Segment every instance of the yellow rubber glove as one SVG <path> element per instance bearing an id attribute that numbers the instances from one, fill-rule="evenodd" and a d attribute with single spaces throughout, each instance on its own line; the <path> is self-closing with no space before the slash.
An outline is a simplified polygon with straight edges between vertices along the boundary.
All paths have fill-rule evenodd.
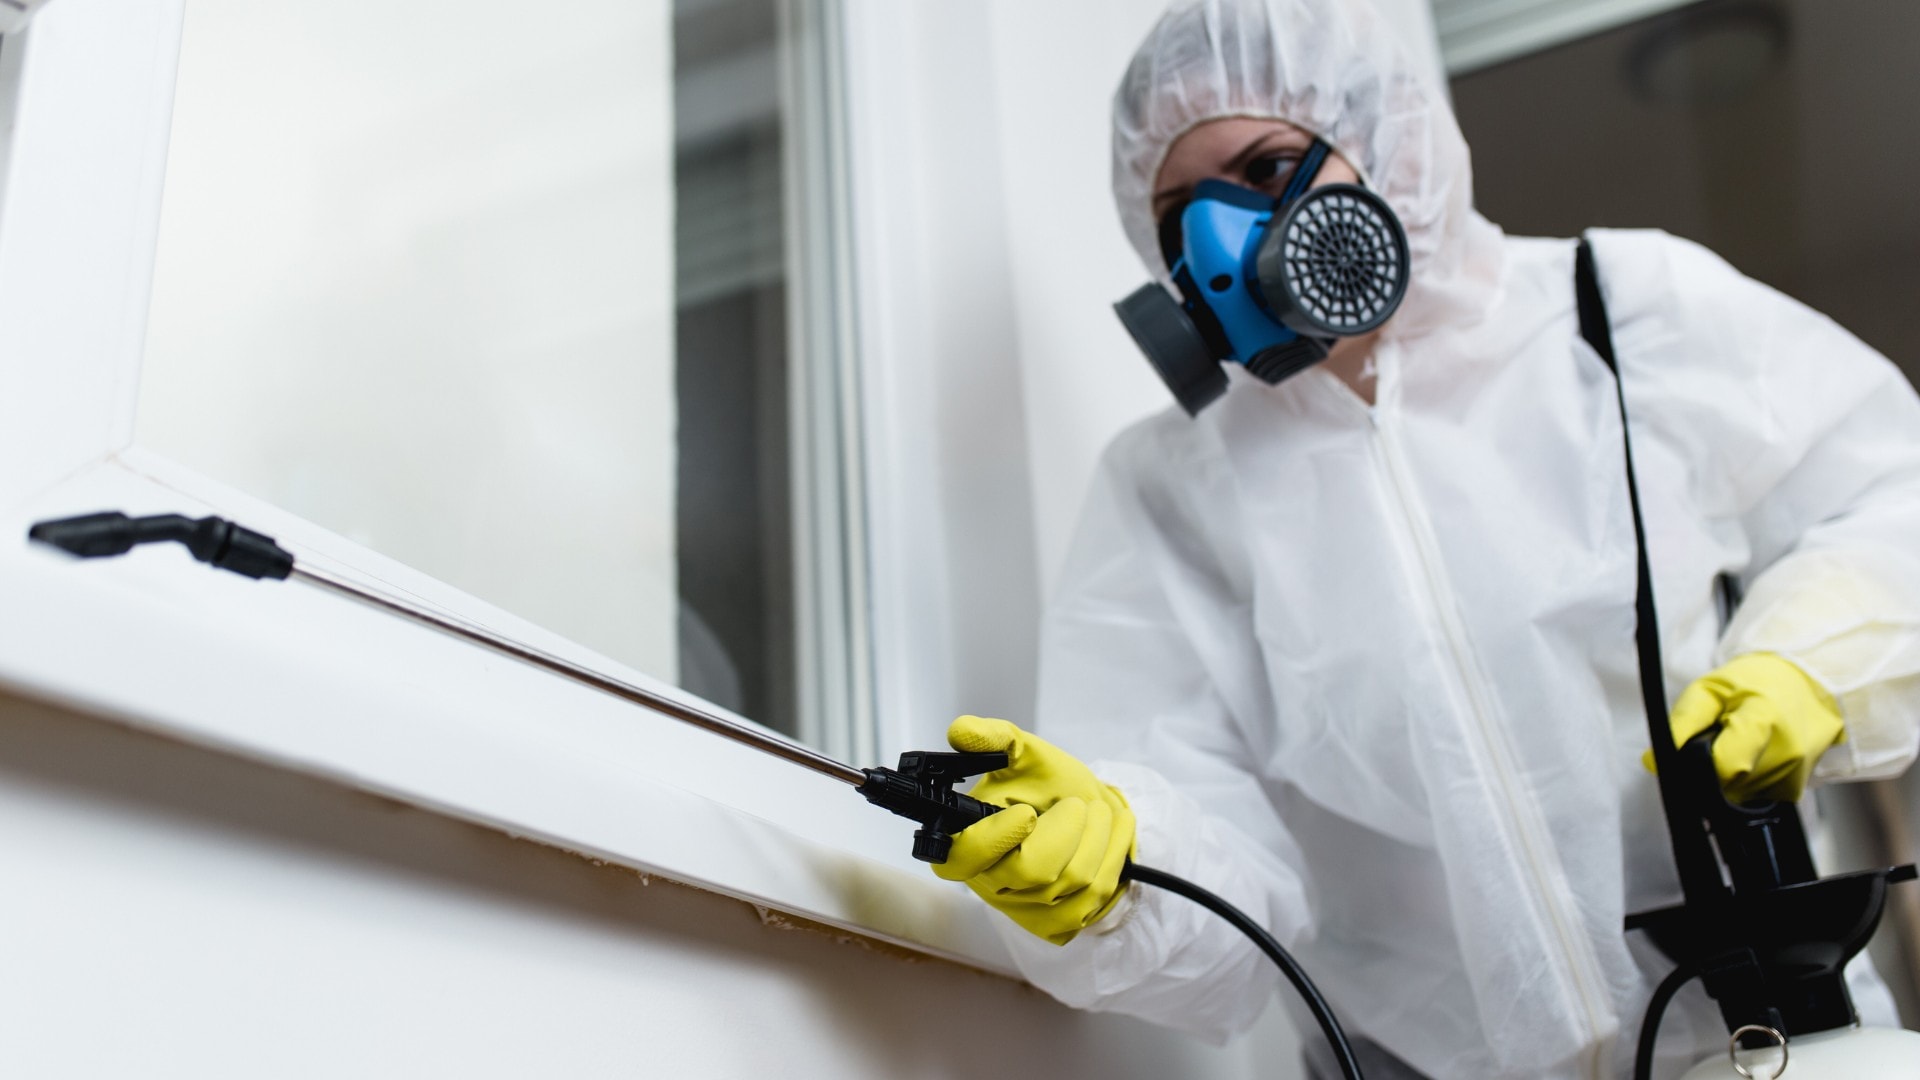
<path id="1" fill-rule="evenodd" d="M 1009 767 L 986 774 L 969 793 L 976 799 L 1008 808 L 955 834 L 947 861 L 932 867 L 941 878 L 965 882 L 979 896 L 1028 931 L 1056 945 L 1064 945 L 1114 907 L 1122 893 L 1120 875 L 1134 848 L 1135 820 L 1124 797 L 1071 755 L 1006 720 L 961 716 L 949 727 L 948 740 L 954 749 L 965 752 L 1005 751 Z"/>
<path id="2" fill-rule="evenodd" d="M 1722 728 L 1713 743 L 1713 757 L 1725 797 L 1737 803 L 1765 799 L 1798 801 L 1822 753 L 1845 738 L 1838 702 L 1827 691 L 1793 663 L 1770 652 L 1744 654 L 1695 681 L 1681 695 L 1669 716 L 1676 747 L 1718 723 Z M 1651 750 L 1643 760 L 1653 769 Z"/>

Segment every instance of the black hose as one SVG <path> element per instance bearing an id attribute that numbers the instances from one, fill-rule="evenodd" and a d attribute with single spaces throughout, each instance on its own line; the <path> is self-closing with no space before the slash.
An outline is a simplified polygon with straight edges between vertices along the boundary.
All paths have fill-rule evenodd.
<path id="1" fill-rule="evenodd" d="M 1657 1033 L 1665 1011 L 1674 995 L 1698 973 L 1689 967 L 1679 967 L 1659 984 L 1651 998 L 1640 1031 L 1635 1063 L 1634 1080 L 1650 1080 Z"/>
<path id="2" fill-rule="evenodd" d="M 1355 1054 L 1331 1008 L 1301 967 L 1266 930 L 1224 899 L 1186 880 L 1166 872 L 1131 863 L 1125 875 L 1132 880 L 1165 889 L 1200 904 L 1227 921 L 1251 940 L 1278 966 L 1308 1006 L 1336 1057 L 1345 1080 L 1364 1080 Z"/>

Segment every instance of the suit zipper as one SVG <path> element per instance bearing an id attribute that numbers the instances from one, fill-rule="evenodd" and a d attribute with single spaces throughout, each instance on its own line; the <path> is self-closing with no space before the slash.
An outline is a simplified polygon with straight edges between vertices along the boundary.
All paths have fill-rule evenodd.
<path id="1" fill-rule="evenodd" d="M 1418 559 L 1418 575 L 1424 584 L 1467 707 L 1494 775 L 1513 835 L 1517 838 L 1549 921 L 1562 946 L 1566 972 L 1587 1021 L 1588 1054 L 1584 1055 L 1584 1071 L 1596 1080 L 1604 1079 L 1608 1048 L 1599 1044 L 1607 995 L 1594 989 L 1599 982 L 1579 921 L 1562 903 L 1562 890 L 1555 888 L 1554 859 L 1547 828 L 1521 793 L 1509 743 L 1493 720 L 1492 698 L 1479 671 L 1446 574 L 1422 508 L 1414 494 L 1408 470 L 1394 434 L 1381 422 L 1379 409 L 1369 409 L 1368 416 L 1375 441 L 1409 543 Z"/>

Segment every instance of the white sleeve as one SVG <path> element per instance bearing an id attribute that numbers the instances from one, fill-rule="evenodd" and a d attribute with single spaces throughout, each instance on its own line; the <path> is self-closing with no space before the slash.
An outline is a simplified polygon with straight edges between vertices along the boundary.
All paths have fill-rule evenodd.
<path id="1" fill-rule="evenodd" d="M 1680 412 L 1704 442 L 1701 457 L 1719 477 L 1708 495 L 1737 520 L 1750 548 L 1746 597 L 1719 643 L 1719 662 L 1747 652 L 1771 651 L 1793 661 L 1835 695 L 1842 707 L 1846 739 L 1822 757 L 1815 781 L 1879 778 L 1902 772 L 1920 749 L 1920 399 L 1895 365 L 1821 314 L 1741 274 L 1699 246 L 1661 236 L 1657 242 L 1679 340 L 1650 351 L 1692 373 L 1648 373 L 1672 400 L 1660 406 Z M 1636 342 L 1622 341 L 1622 363 L 1632 362 Z"/>
<path id="2" fill-rule="evenodd" d="M 1245 594 L 1222 558 L 1218 515 L 1232 503 L 1220 470 L 1195 457 L 1196 432 L 1151 424 L 1130 432 L 1110 448 L 1084 513 L 1045 632 L 1038 731 L 1091 763 L 1096 773 L 1122 791 L 1137 815 L 1137 861 L 1183 877 L 1228 899 L 1292 948 L 1309 935 L 1311 924 L 1302 858 L 1261 782 L 1230 700 L 1256 710 L 1257 642 L 1247 621 Z M 1279 980 L 1269 961 L 1232 927 L 1190 900 L 1135 884 L 1116 911 L 1064 947 L 1052 946 L 1007 924 L 1004 932 L 1028 979 L 1069 1005 L 1134 1015 L 1221 1042 L 1257 1021 Z"/>

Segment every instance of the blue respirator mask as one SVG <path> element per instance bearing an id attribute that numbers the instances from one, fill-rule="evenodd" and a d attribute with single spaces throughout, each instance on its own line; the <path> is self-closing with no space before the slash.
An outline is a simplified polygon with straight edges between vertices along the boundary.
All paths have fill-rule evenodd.
<path id="1" fill-rule="evenodd" d="M 1150 282 L 1114 306 L 1118 316 L 1186 411 L 1194 416 L 1225 392 L 1228 382 L 1222 362 L 1236 362 L 1270 385 L 1323 360 L 1335 339 L 1368 333 L 1382 325 L 1400 305 L 1409 282 L 1408 245 L 1404 227 L 1384 200 L 1361 186 L 1346 184 L 1312 185 L 1331 149 L 1317 139 L 1301 160 L 1279 199 L 1218 179 L 1196 184 L 1191 200 L 1161 221 L 1162 251 L 1183 300 L 1176 302 L 1160 284 Z"/>

